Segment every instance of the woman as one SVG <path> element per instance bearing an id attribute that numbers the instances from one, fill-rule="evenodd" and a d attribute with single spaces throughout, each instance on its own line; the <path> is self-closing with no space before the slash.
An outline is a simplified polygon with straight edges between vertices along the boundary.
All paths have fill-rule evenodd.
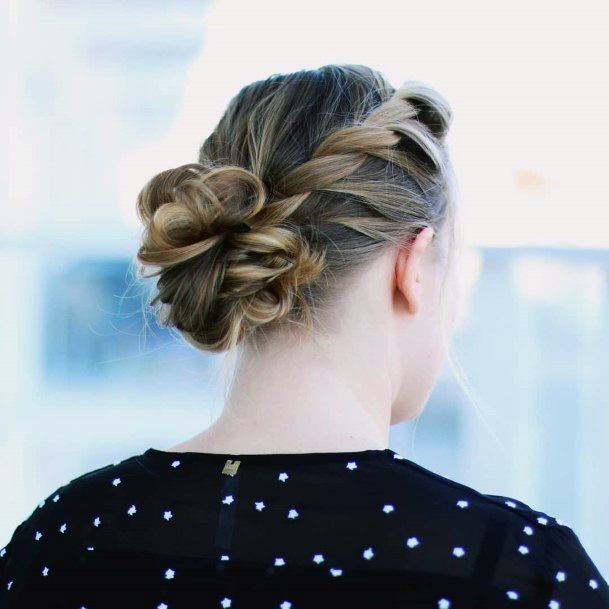
<path id="1" fill-rule="evenodd" d="M 572 530 L 558 520 L 515 499 L 481 493 L 425 469 L 388 448 L 389 426 L 415 417 L 424 406 L 444 360 L 455 313 L 455 206 L 452 173 L 445 141 L 452 113 L 444 97 L 420 82 L 408 82 L 395 91 L 381 73 L 360 65 L 330 65 L 314 70 L 278 75 L 242 88 L 201 148 L 198 162 L 165 171 L 148 181 L 137 200 L 145 230 L 137 259 L 158 278 L 154 304 L 160 322 L 179 331 L 195 347 L 212 352 L 238 352 L 234 380 L 221 415 L 211 427 L 166 450 L 154 448 L 76 478 L 52 493 L 17 529 L 1 556 L 1 608 L 125 608 L 172 609 L 198 607 L 470 609 L 504 608 L 597 609 L 609 607 L 609 588 Z"/>

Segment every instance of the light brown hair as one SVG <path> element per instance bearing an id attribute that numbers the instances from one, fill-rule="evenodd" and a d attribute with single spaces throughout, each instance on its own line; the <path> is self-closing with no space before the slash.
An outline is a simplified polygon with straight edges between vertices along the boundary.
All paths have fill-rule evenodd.
<path id="1" fill-rule="evenodd" d="M 328 309 L 347 280 L 389 243 L 401 246 L 425 226 L 450 232 L 448 243 L 453 244 L 451 170 L 445 140 L 453 116 L 446 100 L 437 91 L 419 81 L 408 81 L 395 90 L 381 73 L 366 66 L 346 64 L 275 75 L 244 87 L 230 102 L 219 123 L 200 148 L 198 162 L 163 171 L 149 180 L 138 196 L 138 214 L 145 227 L 137 257 L 144 277 L 157 276 L 157 294 L 149 304 L 156 306 L 158 323 L 178 329 L 193 346 L 212 352 L 226 351 L 261 332 L 289 324 L 310 328 L 323 310 Z M 245 221 L 252 229 L 239 232 L 231 229 Z"/>

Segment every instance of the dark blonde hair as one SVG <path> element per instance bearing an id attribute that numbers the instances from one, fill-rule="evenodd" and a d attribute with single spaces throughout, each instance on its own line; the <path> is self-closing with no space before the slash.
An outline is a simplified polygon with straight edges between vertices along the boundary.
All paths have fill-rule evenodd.
<path id="1" fill-rule="evenodd" d="M 444 139 L 452 119 L 450 106 L 440 94 L 420 81 L 408 81 L 395 90 L 381 73 L 363 65 L 327 65 L 320 68 L 275 75 L 244 87 L 230 102 L 218 125 L 201 146 L 198 162 L 163 171 L 149 180 L 138 196 L 138 214 L 145 227 L 137 257 L 144 277 L 157 276 L 157 293 L 149 304 L 158 305 L 157 318 L 160 324 L 178 329 L 193 346 L 212 352 L 228 350 L 265 329 L 291 323 L 309 327 L 349 277 L 390 243 L 402 246 L 423 227 L 433 226 L 436 234 L 446 226 L 452 237 L 451 170 Z"/>

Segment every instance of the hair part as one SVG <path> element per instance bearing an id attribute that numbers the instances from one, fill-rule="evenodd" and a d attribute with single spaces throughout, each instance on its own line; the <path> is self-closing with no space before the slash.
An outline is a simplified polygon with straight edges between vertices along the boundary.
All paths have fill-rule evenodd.
<path id="1" fill-rule="evenodd" d="M 449 242 L 453 244 L 452 173 L 445 142 L 452 117 L 450 106 L 438 92 L 420 81 L 408 81 L 395 90 L 381 73 L 366 66 L 346 64 L 275 75 L 244 87 L 230 102 L 218 124 L 200 148 L 198 162 L 163 171 L 148 181 L 137 198 L 137 210 L 145 229 L 137 255 L 143 277 L 157 277 L 157 293 L 149 304 L 157 309 L 158 323 L 178 329 L 191 344 L 203 350 L 214 352 L 228 351 L 245 339 L 286 324 L 313 327 L 320 311 L 328 308 L 343 283 L 390 244 L 402 247 L 425 226 L 449 231 Z M 246 221 L 252 230 L 237 233 L 232 227 Z"/>

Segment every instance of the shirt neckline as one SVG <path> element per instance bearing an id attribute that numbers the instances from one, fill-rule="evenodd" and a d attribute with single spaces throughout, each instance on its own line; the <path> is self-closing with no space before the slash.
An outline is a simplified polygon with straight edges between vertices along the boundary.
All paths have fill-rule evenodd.
<path id="1" fill-rule="evenodd" d="M 250 462 L 274 464 L 297 463 L 311 463 L 351 461 L 360 462 L 389 457 L 394 458 L 395 453 L 391 448 L 379 449 L 368 449 L 357 451 L 315 452 L 293 453 L 216 453 L 193 451 L 167 451 L 151 447 L 143 452 L 143 457 L 156 461 L 171 462 L 175 461 L 204 462 L 221 462 L 229 459 Z"/>

